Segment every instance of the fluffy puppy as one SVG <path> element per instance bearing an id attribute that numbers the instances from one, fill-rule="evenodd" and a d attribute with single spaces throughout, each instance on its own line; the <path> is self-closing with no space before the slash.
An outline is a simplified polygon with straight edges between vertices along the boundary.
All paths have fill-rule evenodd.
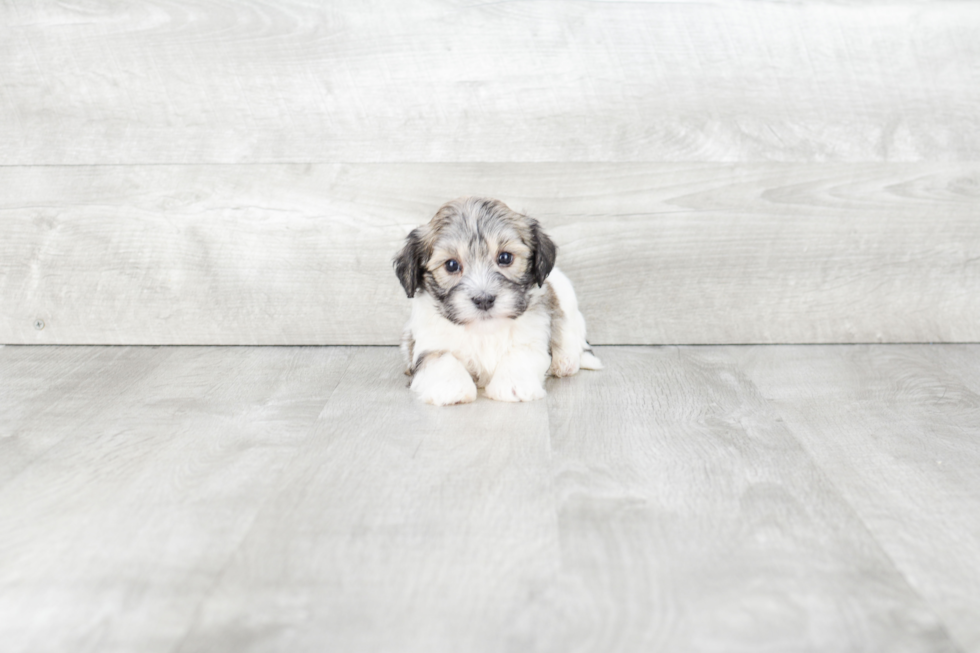
<path id="1" fill-rule="evenodd" d="M 586 341 L 585 323 L 570 281 L 554 265 L 558 249 L 536 220 L 513 211 L 497 199 L 461 198 L 444 204 L 429 223 L 412 231 L 394 261 L 395 272 L 412 304 L 412 311 L 401 345 L 407 360 L 412 389 L 423 401 L 440 406 L 474 401 L 481 386 L 489 398 L 504 401 L 529 401 L 545 397 L 543 382 L 546 375 L 569 376 L 581 369 L 601 369 L 601 364 Z"/>

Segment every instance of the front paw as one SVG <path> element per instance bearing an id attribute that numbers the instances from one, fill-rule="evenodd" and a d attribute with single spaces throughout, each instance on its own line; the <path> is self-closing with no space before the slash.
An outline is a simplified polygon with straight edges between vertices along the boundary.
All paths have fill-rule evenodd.
<path id="1" fill-rule="evenodd" d="M 473 402 L 477 396 L 477 388 L 471 377 L 462 365 L 450 356 L 446 355 L 441 359 L 425 367 L 415 375 L 410 388 L 416 393 L 422 401 L 438 406 L 443 406 Z"/>
<path id="2" fill-rule="evenodd" d="M 578 356 L 572 357 L 560 352 L 554 352 L 551 365 L 549 372 L 556 377 L 565 377 L 574 375 L 580 370 L 580 362 Z"/>
<path id="3" fill-rule="evenodd" d="M 527 378 L 513 377 L 509 375 L 496 375 L 485 388 L 486 395 L 493 400 L 513 402 L 530 401 L 544 398 L 546 394 L 541 381 L 535 378 Z"/>

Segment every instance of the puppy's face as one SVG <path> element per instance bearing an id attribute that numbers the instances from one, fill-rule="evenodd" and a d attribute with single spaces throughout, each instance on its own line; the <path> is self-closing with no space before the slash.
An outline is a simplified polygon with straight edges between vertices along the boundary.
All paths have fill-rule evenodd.
<path id="1" fill-rule="evenodd" d="M 444 204 L 429 223 L 412 231 L 394 262 L 396 273 L 410 299 L 421 288 L 437 300 L 443 315 L 454 323 L 463 325 L 494 318 L 516 318 L 527 309 L 529 290 L 542 284 L 554 266 L 556 247 L 535 220 L 511 210 L 497 199 L 465 198 Z"/>

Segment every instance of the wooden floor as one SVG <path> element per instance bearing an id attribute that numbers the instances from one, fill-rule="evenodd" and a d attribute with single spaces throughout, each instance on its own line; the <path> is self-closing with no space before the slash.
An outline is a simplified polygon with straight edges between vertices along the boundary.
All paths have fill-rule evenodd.
<path id="1" fill-rule="evenodd" d="M 412 401 L 395 348 L 0 347 L 0 640 L 4 652 L 379 651 L 548 651 L 980 651 L 980 345 L 602 347 L 605 370 L 549 382 L 546 401 L 501 405 L 481 397 L 475 404 L 438 410 Z"/>

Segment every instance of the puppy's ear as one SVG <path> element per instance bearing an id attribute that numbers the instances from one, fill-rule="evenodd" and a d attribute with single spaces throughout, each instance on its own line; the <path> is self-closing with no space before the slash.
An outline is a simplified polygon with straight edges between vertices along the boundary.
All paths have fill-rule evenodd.
<path id="1" fill-rule="evenodd" d="M 543 231 L 537 221 L 532 221 L 531 225 L 532 245 L 532 275 L 540 288 L 554 267 L 557 253 L 557 246 Z"/>
<path id="2" fill-rule="evenodd" d="M 393 260 L 396 275 L 409 298 L 413 298 L 417 290 L 422 285 L 426 259 L 424 246 L 422 240 L 422 228 L 415 228 L 407 237 L 403 247 Z"/>

